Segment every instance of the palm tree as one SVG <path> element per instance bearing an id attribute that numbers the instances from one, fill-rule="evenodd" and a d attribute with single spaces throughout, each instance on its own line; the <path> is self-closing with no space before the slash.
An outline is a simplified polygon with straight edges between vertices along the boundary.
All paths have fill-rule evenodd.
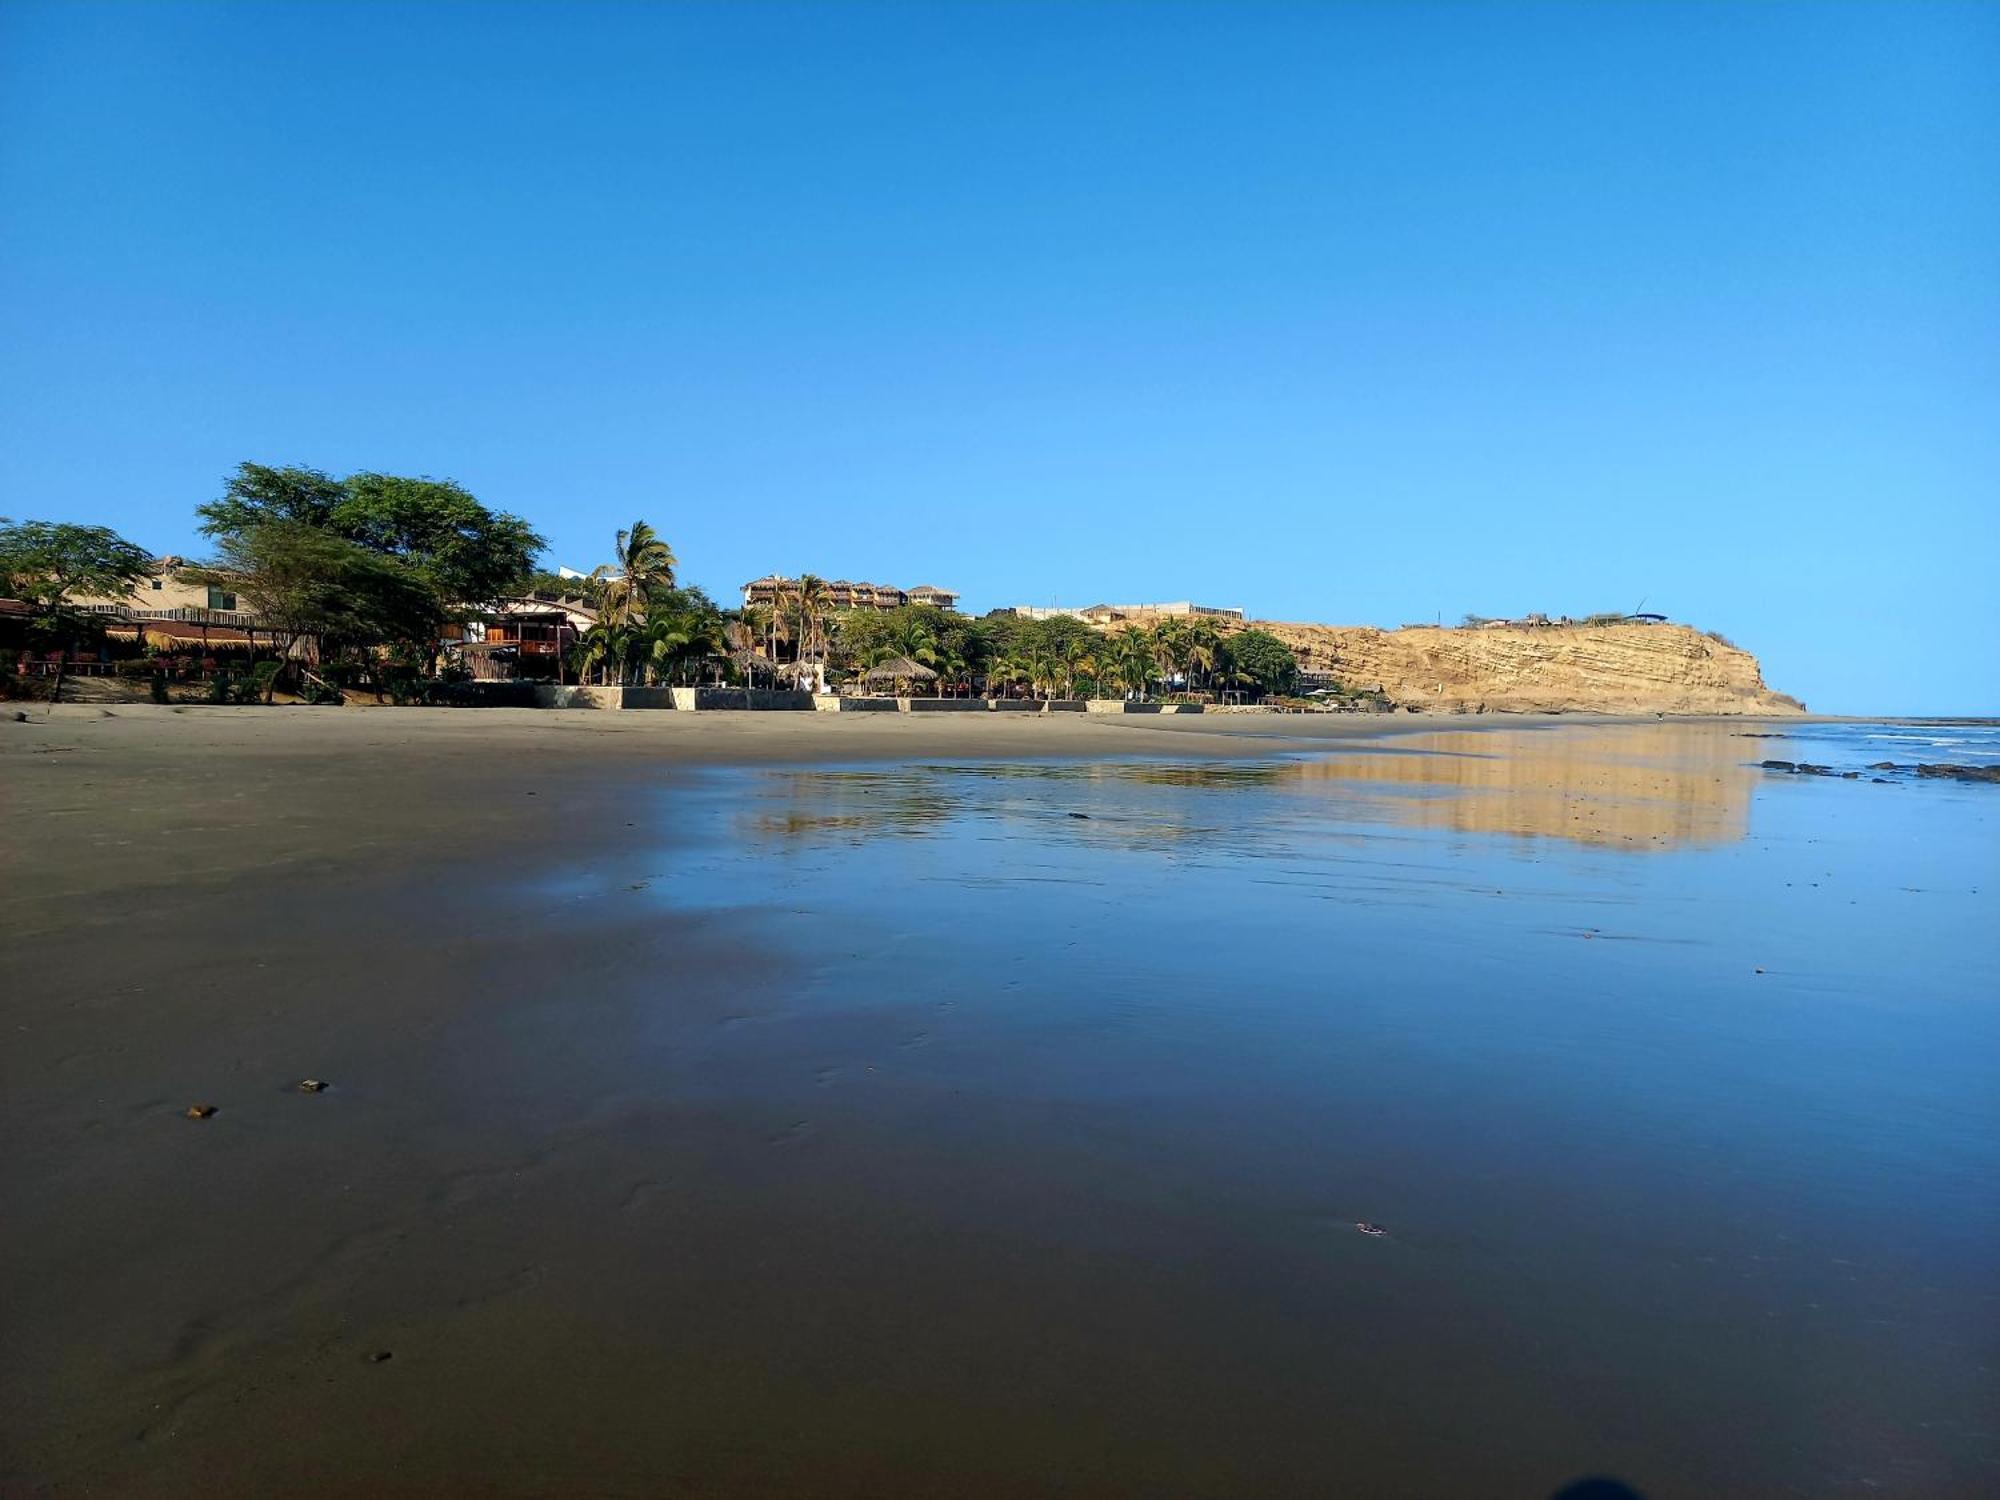
<path id="1" fill-rule="evenodd" d="M 1205 684 L 1210 679 L 1223 658 L 1223 645 L 1221 635 L 1212 622 L 1200 619 L 1191 627 L 1188 634 L 1188 662 L 1192 686 L 1192 674 L 1198 669 Z"/>
<path id="2" fill-rule="evenodd" d="M 767 654 L 775 664 L 778 659 L 778 641 L 792 639 L 791 625 L 794 609 L 794 587 L 787 581 L 780 579 L 773 588 L 771 605 L 765 622 L 768 641 Z"/>
<path id="3" fill-rule="evenodd" d="M 824 655 L 828 605 L 828 594 L 826 582 L 814 574 L 803 574 L 798 581 L 791 600 L 799 623 L 800 661 L 813 660 L 820 687 L 824 687 Z"/>
<path id="4" fill-rule="evenodd" d="M 677 561 L 670 547 L 641 519 L 628 530 L 619 530 L 616 539 L 616 563 L 598 566 L 591 576 L 603 585 L 602 617 L 614 625 L 632 625 L 644 620 L 648 599 L 654 588 L 672 588 Z"/>
<path id="5" fill-rule="evenodd" d="M 1094 675 L 1097 668 L 1089 647 L 1081 637 L 1069 636 L 1058 645 L 1058 656 L 1063 672 L 1064 697 L 1074 697 L 1076 682 L 1079 676 Z"/>
<path id="6" fill-rule="evenodd" d="M 579 683 L 583 683 L 592 671 L 597 671 L 601 683 L 604 665 L 612 659 L 623 659 L 623 649 L 619 642 L 621 632 L 613 627 L 600 622 L 586 630 L 572 649 L 572 665 Z"/>
<path id="7" fill-rule="evenodd" d="M 1151 679 L 1155 665 L 1155 643 L 1146 631 L 1137 626 L 1128 626 L 1112 639 L 1111 659 L 1113 667 L 1129 693 L 1144 697 L 1147 684 Z"/>
<path id="8" fill-rule="evenodd" d="M 1158 621 L 1153 630 L 1154 654 L 1159 676 L 1165 686 L 1170 686 L 1173 676 L 1183 665 L 1187 631 L 1183 622 L 1175 617 Z"/>

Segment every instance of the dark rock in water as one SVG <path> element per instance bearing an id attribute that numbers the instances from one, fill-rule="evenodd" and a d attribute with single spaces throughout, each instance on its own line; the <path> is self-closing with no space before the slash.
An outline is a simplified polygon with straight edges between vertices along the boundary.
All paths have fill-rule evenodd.
<path id="1" fill-rule="evenodd" d="M 1793 762 L 1784 760 L 1766 759 L 1760 763 L 1762 768 L 1775 771 L 1793 772 L 1799 768 Z"/>
<path id="2" fill-rule="evenodd" d="M 1385 1227 L 1369 1221 L 1358 1221 L 1355 1225 L 1357 1231 L 1367 1236 L 1376 1237 L 1385 1236 L 1387 1232 Z"/>
<path id="3" fill-rule="evenodd" d="M 1885 761 L 1883 762 L 1873 763 L 1867 767 L 1867 769 L 1879 771 L 1890 771 L 1898 769 L 1897 764 L 1893 762 Z"/>
<path id="4" fill-rule="evenodd" d="M 1890 785 L 1895 784 L 1887 778 L 1878 776 L 1871 778 L 1872 784 L 1881 784 Z"/>
<path id="5" fill-rule="evenodd" d="M 369 1363 L 383 1363 L 393 1359 L 392 1351 L 378 1350 L 369 1355 Z"/>
<path id="6" fill-rule="evenodd" d="M 1832 767 L 1819 764 L 1801 762 L 1796 765 L 1795 769 L 1798 774 L 1828 776 L 1836 774 Z"/>
<path id="7" fill-rule="evenodd" d="M 1841 779 L 1859 779 L 1860 773 L 1855 771 L 1842 773 Z"/>
<path id="8" fill-rule="evenodd" d="M 1073 819 L 1084 820 L 1089 820 L 1090 815 L 1079 812 L 1071 811 L 1067 816 Z"/>
<path id="9" fill-rule="evenodd" d="M 1914 769 L 1917 776 L 1924 778 L 1943 779 L 2000 784 L 2000 766 L 1965 765 L 1949 763 L 1919 764 Z"/>

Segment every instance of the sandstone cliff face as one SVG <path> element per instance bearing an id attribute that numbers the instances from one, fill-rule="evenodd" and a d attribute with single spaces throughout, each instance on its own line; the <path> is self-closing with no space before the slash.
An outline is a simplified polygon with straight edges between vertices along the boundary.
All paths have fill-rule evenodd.
<path id="1" fill-rule="evenodd" d="M 1345 688 L 1378 689 L 1397 704 L 1451 711 L 1581 711 L 1615 713 L 1788 714 L 1804 712 L 1804 704 L 1767 688 L 1753 655 L 1685 626 L 1671 624 L 1587 626 L 1385 629 L 1255 622 L 1293 648 L 1304 669 L 1333 673 Z"/>

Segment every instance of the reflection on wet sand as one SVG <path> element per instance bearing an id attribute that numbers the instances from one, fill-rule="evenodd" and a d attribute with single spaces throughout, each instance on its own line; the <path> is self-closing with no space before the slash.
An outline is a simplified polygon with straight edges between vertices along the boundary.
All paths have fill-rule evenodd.
<path id="1" fill-rule="evenodd" d="M 1657 849 L 1730 842 L 1744 837 L 1756 772 L 1744 761 L 1741 744 L 1719 725 L 1664 725 L 1544 731 L 1443 732 L 1412 737 L 1394 750 L 1375 749 L 1297 760 L 1238 763 L 1085 762 L 999 765 L 926 765 L 880 769 L 774 773 L 766 782 L 766 798 L 747 819 L 752 832 L 784 842 L 925 835 L 958 816 L 1043 825 L 1052 819 L 1075 818 L 1068 838 L 1144 848 L 1241 839 L 1252 828 L 1267 832 L 1305 820 L 1388 821 L 1461 832 L 1556 838 L 1599 847 Z M 1308 804 L 1245 800 L 1255 792 L 1309 794 Z M 1052 783 L 1089 791 L 1087 800 L 1056 801 Z"/>
<path id="2" fill-rule="evenodd" d="M 1303 782 L 1367 783 L 1386 794 L 1399 818 L 1423 826 L 1470 832 L 1558 838 L 1592 845 L 1653 848 L 1734 842 L 1745 835 L 1756 772 L 1745 762 L 1741 742 L 1719 725 L 1664 725 L 1554 731 L 1446 732 L 1412 738 L 1408 750 L 1351 754 L 1299 764 L 1295 771 Z"/>

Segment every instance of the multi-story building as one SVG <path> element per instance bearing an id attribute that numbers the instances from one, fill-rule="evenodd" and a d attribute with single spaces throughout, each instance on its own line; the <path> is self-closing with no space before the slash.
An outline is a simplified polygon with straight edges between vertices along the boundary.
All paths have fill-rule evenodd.
<path id="1" fill-rule="evenodd" d="M 87 612 L 102 617 L 108 637 L 165 650 L 252 644 L 257 626 L 256 616 L 240 609 L 236 595 L 228 589 L 194 579 L 192 566 L 178 556 L 157 557 L 147 572 L 123 596 L 79 595 L 73 602 Z"/>
<path id="2" fill-rule="evenodd" d="M 851 609 L 891 610 L 909 604 L 931 605 L 946 610 L 956 610 L 958 592 L 922 584 L 907 590 L 883 584 L 835 579 L 824 582 L 827 605 L 834 610 Z M 767 575 L 742 586 L 744 606 L 770 607 L 793 594 L 799 580 L 778 575 Z"/>

